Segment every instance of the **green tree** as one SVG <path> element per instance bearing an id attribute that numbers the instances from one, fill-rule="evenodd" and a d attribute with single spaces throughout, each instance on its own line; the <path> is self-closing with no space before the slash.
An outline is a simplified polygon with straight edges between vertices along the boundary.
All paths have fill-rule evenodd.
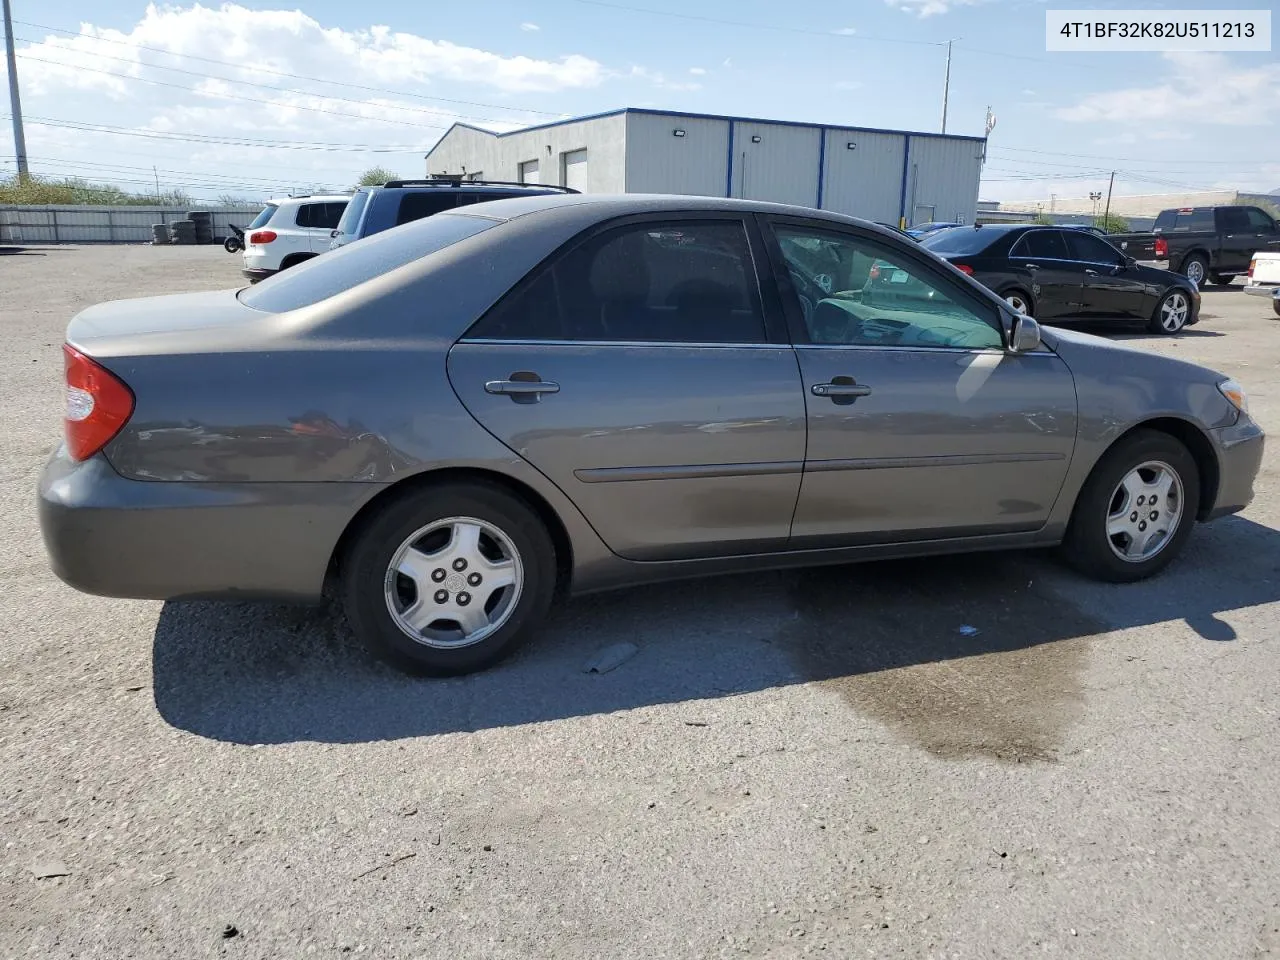
<path id="1" fill-rule="evenodd" d="M 1114 233 L 1124 233 L 1129 231 L 1130 227 L 1129 221 L 1123 217 L 1113 214 L 1101 215 L 1094 218 L 1093 225 L 1103 230 L 1109 234 Z"/>
<path id="2" fill-rule="evenodd" d="M 1054 225 L 1054 221 L 1046 214 L 1038 214 L 1031 222 L 1039 225 L 1050 226 Z"/>
<path id="3" fill-rule="evenodd" d="M 49 205 L 190 206 L 190 197 L 182 191 L 167 191 L 158 195 L 154 193 L 130 193 L 110 184 L 94 184 L 79 178 L 65 178 L 57 179 L 31 175 L 20 180 L 16 175 L 0 180 L 0 203 L 27 205 Z"/>
<path id="4" fill-rule="evenodd" d="M 382 185 L 389 181 L 399 179 L 397 174 L 387 169 L 380 166 L 376 166 L 365 171 L 359 179 L 357 186 L 377 186 Z"/>

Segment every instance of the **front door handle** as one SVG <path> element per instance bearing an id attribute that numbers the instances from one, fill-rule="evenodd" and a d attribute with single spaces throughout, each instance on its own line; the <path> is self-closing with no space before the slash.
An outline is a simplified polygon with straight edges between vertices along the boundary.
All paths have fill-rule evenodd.
<path id="1" fill-rule="evenodd" d="M 1083 272 L 1087 275 L 1092 276 L 1099 276 L 1098 271 L 1091 269 L 1087 269 Z"/>
<path id="2" fill-rule="evenodd" d="M 1035 271 L 1039 269 L 1039 265 L 1032 263 L 1027 263 L 1023 265 L 1027 270 Z"/>
<path id="3" fill-rule="evenodd" d="M 494 395 L 508 395 L 516 403 L 539 403 L 542 394 L 554 394 L 560 391 L 559 383 L 544 380 L 534 372 L 520 371 L 510 375 L 509 379 L 487 381 L 484 385 L 485 392 Z"/>
<path id="4" fill-rule="evenodd" d="M 862 384 L 857 384 L 853 377 L 843 376 L 838 376 L 826 383 L 819 383 L 811 385 L 811 392 L 816 396 L 830 398 L 835 404 L 846 405 L 853 403 L 857 398 L 871 395 L 872 387 Z"/>

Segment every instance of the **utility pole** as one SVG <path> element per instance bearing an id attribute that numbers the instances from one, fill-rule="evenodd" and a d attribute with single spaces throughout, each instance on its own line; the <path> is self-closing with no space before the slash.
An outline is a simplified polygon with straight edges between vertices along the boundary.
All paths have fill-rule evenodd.
<path id="1" fill-rule="evenodd" d="M 1115 175 L 1115 171 L 1111 171 L 1110 180 L 1107 195 L 1104 217 L 1104 229 L 1106 229 L 1105 225 L 1109 220 L 1109 212 Z"/>
<path id="2" fill-rule="evenodd" d="M 11 109 L 17 170 L 19 182 L 27 180 L 29 175 L 18 83 L 10 0 L 3 0 L 3 14 Z"/>
<path id="3" fill-rule="evenodd" d="M 158 172 L 157 167 L 153 165 L 153 174 L 155 178 L 155 193 L 157 206 L 160 202 L 160 196 L 161 198 L 160 187 L 158 177 Z"/>
<path id="4" fill-rule="evenodd" d="M 951 68 L 952 46 L 954 40 L 948 40 L 945 72 L 941 128 L 941 132 L 945 134 L 946 130 L 949 94 L 949 84 Z"/>

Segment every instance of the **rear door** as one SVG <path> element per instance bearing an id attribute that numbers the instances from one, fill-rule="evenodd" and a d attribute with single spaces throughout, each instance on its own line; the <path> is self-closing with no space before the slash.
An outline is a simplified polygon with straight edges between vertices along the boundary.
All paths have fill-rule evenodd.
<path id="1" fill-rule="evenodd" d="M 300 206 L 297 217 L 297 223 L 300 228 L 304 228 L 308 247 L 312 253 L 320 253 L 328 250 L 335 231 L 346 207 L 346 201 L 323 202 L 307 203 Z"/>
<path id="2" fill-rule="evenodd" d="M 776 289 L 759 285 L 756 267 L 760 244 L 754 223 L 732 215 L 629 218 L 589 232 L 554 254 L 512 290 L 452 348 L 447 364 L 452 385 L 473 416 L 500 440 L 542 472 L 575 502 L 612 551 L 634 560 L 673 559 L 755 552 L 785 546 L 799 489 L 805 446 L 805 408 L 795 356 L 779 318 Z"/>
<path id="3" fill-rule="evenodd" d="M 1082 265 L 1071 260 L 1063 230 L 1045 228 L 1028 231 L 1010 249 L 1009 258 L 1015 270 L 1026 273 L 1031 279 L 1035 318 L 1043 322 L 1077 317 L 1081 310 L 1081 295 L 1085 273 Z"/>
<path id="4" fill-rule="evenodd" d="M 809 426 L 805 471 L 792 529 L 792 548 L 800 549 L 1023 532 L 1041 528 L 1057 498 L 1074 448 L 1076 421 L 1075 381 L 1063 361 L 1046 348 L 1025 355 L 1005 352 L 999 309 L 916 251 L 849 228 L 794 218 L 772 219 L 773 253 L 802 373 Z M 817 244 L 833 244 L 843 249 L 834 259 L 849 263 L 869 257 L 908 276 L 895 300 L 865 302 L 860 291 L 836 276 L 826 296 L 809 259 L 796 254 Z"/>
<path id="5" fill-rule="evenodd" d="M 1126 269 L 1122 255 L 1106 241 L 1083 230 L 1063 231 L 1072 261 L 1083 268 L 1080 314 L 1082 318 L 1103 320 L 1148 318 L 1155 307 L 1147 292 L 1147 285 L 1138 279 L 1131 270 Z"/>

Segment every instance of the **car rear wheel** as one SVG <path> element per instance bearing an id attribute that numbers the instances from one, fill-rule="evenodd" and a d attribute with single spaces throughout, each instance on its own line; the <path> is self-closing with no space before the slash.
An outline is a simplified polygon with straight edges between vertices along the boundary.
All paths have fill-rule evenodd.
<path id="1" fill-rule="evenodd" d="M 1210 280 L 1214 285 L 1221 286 L 1230 286 L 1235 279 L 1235 275 L 1227 275 L 1215 273 L 1210 275 Z"/>
<path id="2" fill-rule="evenodd" d="M 1152 576 L 1173 561 L 1182 549 L 1194 523 L 1199 499 L 1199 473 L 1193 457 L 1177 439 L 1156 430 L 1141 430 L 1120 441 L 1100 459 L 1078 497 L 1062 550 L 1068 561 L 1083 574 L 1108 582 L 1132 582 Z"/>
<path id="3" fill-rule="evenodd" d="M 1005 300 L 1017 313 L 1030 315 L 1032 312 L 1032 302 L 1030 297 L 1022 291 L 1017 289 L 1013 289 L 1005 292 L 1002 296 Z"/>
<path id="4" fill-rule="evenodd" d="M 439 676 L 454 675 L 485 669 L 509 655 L 546 616 L 555 589 L 556 567 L 554 543 L 533 509 L 499 488 L 481 484 L 431 487 L 387 504 L 362 527 L 342 563 L 342 593 L 345 611 L 354 631 L 376 654 L 407 671 Z"/>
<path id="5" fill-rule="evenodd" d="M 1277 316 L 1280 316 L 1280 300 L 1273 300 L 1273 309 Z"/>
<path id="6" fill-rule="evenodd" d="M 1191 299 L 1185 291 L 1175 289 L 1166 293 L 1157 306 L 1149 323 L 1149 329 L 1154 333 L 1168 335 L 1176 334 L 1186 326 L 1191 317 Z"/>
<path id="7" fill-rule="evenodd" d="M 1208 265 L 1206 260 L 1201 254 L 1193 254 L 1183 261 L 1181 273 L 1194 282 L 1198 288 L 1204 284 L 1208 271 Z"/>

